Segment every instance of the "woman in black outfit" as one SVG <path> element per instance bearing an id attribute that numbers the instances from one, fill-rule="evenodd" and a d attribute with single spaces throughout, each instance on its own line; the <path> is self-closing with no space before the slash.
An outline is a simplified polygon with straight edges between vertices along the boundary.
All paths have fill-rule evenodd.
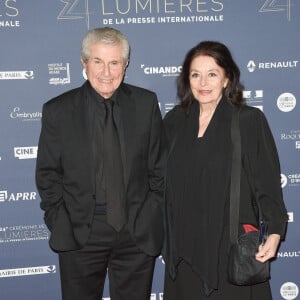
<path id="1" fill-rule="evenodd" d="M 264 115 L 260 110 L 246 105 L 242 103 L 242 86 L 239 80 L 240 72 L 227 47 L 219 42 L 205 41 L 192 48 L 186 55 L 181 74 L 178 79 L 178 93 L 181 103 L 166 115 L 164 119 L 169 149 L 166 176 L 166 239 L 163 253 L 166 264 L 164 300 L 199 300 L 203 299 L 216 300 L 272 300 L 269 282 L 250 286 L 237 286 L 229 283 L 227 279 L 227 261 L 229 246 L 229 199 L 232 147 L 230 133 L 232 113 L 236 107 L 241 107 L 240 120 L 240 128 L 242 143 L 241 199 L 240 210 L 240 224 L 241 230 L 257 227 L 257 220 L 252 190 L 254 190 L 262 210 L 264 219 L 268 222 L 268 238 L 264 245 L 260 246 L 256 259 L 263 262 L 273 258 L 276 254 L 280 241 L 284 236 L 287 219 L 287 215 L 282 196 L 280 181 L 280 169 L 277 151 L 270 129 Z M 252 180 L 254 187 L 249 186 Z"/>

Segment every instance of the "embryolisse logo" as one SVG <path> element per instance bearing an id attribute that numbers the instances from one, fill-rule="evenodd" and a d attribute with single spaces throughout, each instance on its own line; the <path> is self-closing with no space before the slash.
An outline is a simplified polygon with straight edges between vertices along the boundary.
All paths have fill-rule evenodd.
<path id="1" fill-rule="evenodd" d="M 159 75 L 164 77 L 169 76 L 178 76 L 180 73 L 182 69 L 182 66 L 148 66 L 144 64 L 142 64 L 141 67 L 145 75 Z"/>
<path id="2" fill-rule="evenodd" d="M 38 121 L 41 119 L 42 115 L 42 113 L 40 112 L 27 112 L 20 109 L 22 108 L 18 107 L 14 107 L 13 111 L 10 114 L 10 118 L 12 119 L 24 121 Z"/>

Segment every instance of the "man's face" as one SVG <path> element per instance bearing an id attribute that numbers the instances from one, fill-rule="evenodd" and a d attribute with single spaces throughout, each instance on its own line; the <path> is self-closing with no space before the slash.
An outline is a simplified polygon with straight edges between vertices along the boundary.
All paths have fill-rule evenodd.
<path id="1" fill-rule="evenodd" d="M 89 60 L 85 61 L 81 59 L 83 65 L 88 79 L 91 85 L 102 97 L 106 99 L 111 97 L 112 95 L 122 82 L 127 64 L 129 62 L 124 62 L 123 55 L 123 50 L 122 45 L 114 45 L 102 43 L 92 43 L 90 46 L 90 55 Z"/>

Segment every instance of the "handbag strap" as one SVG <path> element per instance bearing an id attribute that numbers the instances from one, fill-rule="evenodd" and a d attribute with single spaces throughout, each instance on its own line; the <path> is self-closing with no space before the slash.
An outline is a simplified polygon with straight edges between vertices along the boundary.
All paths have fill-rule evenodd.
<path id="1" fill-rule="evenodd" d="M 240 201 L 240 188 L 241 166 L 241 140 L 239 123 L 240 109 L 241 108 L 233 109 L 233 114 L 231 124 L 231 139 L 233 148 L 232 157 L 231 175 L 230 198 L 230 221 L 229 225 L 230 231 L 230 239 L 231 243 L 235 243 L 238 238 L 239 211 Z"/>
<path id="2" fill-rule="evenodd" d="M 233 148 L 232 157 L 231 175 L 230 198 L 230 221 L 229 225 L 230 231 L 230 240 L 232 244 L 236 242 L 238 238 L 239 220 L 240 196 L 240 182 L 242 165 L 241 152 L 241 144 L 240 125 L 239 121 L 241 108 L 237 108 L 233 110 L 233 115 L 231 123 L 231 139 Z M 255 200 L 258 210 L 259 215 L 260 235 L 259 239 L 262 241 L 266 234 L 267 228 L 267 223 L 263 221 L 262 211 L 259 203 L 256 199 L 254 184 L 252 179 L 245 168 L 245 172 L 249 182 L 250 188 L 255 198 Z"/>

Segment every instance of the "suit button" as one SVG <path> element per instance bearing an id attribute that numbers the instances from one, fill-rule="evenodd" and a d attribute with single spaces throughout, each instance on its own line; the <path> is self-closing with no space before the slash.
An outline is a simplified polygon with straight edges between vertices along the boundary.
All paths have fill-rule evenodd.
<path id="1" fill-rule="evenodd" d="M 92 197 L 95 201 L 96 199 L 96 197 L 94 193 L 92 196 Z"/>
<path id="2" fill-rule="evenodd" d="M 88 228 L 91 228 L 91 224 L 89 222 L 87 225 Z"/>

